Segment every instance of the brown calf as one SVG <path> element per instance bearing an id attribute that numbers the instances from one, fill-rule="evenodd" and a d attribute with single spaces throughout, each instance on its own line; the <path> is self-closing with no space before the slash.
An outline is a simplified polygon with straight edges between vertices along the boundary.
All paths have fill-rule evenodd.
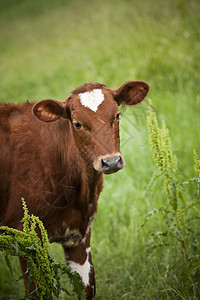
<path id="1" fill-rule="evenodd" d="M 62 102 L 48 99 L 32 104 L 28 102 L 20 105 L 11 104 L 7 105 L 0 105 L 0 223 L 21 230 L 22 228 L 21 220 L 23 216 L 21 197 L 25 198 L 30 213 L 39 216 L 47 230 L 50 242 L 60 242 L 64 250 L 67 264 L 71 267 L 72 271 L 77 271 L 81 277 L 87 293 L 87 299 L 93 299 L 95 292 L 95 285 L 94 270 L 91 258 L 90 244 L 91 224 L 97 210 L 97 201 L 103 186 L 103 174 L 110 174 L 123 168 L 125 163 L 120 151 L 119 128 L 119 104 L 135 105 L 143 100 L 148 93 L 149 87 L 147 83 L 140 81 L 131 81 L 126 83 L 119 88 L 114 90 L 108 89 L 105 85 L 97 83 L 89 83 L 76 88 L 67 99 Z M 22 272 L 26 271 L 26 261 L 20 260 Z"/>

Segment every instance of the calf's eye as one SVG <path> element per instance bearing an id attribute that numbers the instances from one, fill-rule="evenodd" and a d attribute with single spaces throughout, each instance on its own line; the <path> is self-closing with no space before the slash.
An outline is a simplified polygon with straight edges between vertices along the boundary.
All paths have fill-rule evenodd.
<path id="1" fill-rule="evenodd" d="M 119 112 L 118 112 L 115 118 L 115 121 L 118 121 L 120 118 L 121 113 Z"/>
<path id="2" fill-rule="evenodd" d="M 76 122 L 75 121 L 74 126 L 77 128 L 75 129 L 79 129 L 83 127 L 82 126 L 80 123 Z"/>

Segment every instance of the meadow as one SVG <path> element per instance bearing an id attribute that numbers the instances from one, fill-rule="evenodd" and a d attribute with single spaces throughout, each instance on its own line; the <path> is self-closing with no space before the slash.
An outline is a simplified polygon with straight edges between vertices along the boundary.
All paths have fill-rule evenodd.
<path id="1" fill-rule="evenodd" d="M 157 0 L 109 0 L 48 0 L 0 0 L 0 103 L 35 101 L 47 98 L 62 100 L 68 97 L 70 91 L 86 82 L 97 82 L 104 83 L 110 88 L 116 88 L 130 80 L 144 80 L 150 84 L 151 90 L 149 94 L 160 125 L 163 118 L 170 133 L 173 152 L 177 158 L 177 178 L 181 185 L 195 177 L 193 153 L 194 147 L 200 155 L 199 123 L 200 103 L 200 2 L 196 0 L 168 0 L 161 2 Z M 156 166 L 151 152 L 146 121 L 147 117 L 147 99 L 135 108 L 121 108 L 122 114 L 120 122 L 121 149 L 126 162 L 125 169 L 115 174 L 105 176 L 104 188 L 99 200 L 98 211 L 92 227 L 92 239 L 91 244 L 96 274 L 97 294 L 95 299 L 127 299 L 200 299 L 199 264 L 191 272 L 189 282 L 185 283 L 182 278 L 183 257 L 180 244 L 173 239 L 168 238 L 166 243 L 160 244 L 149 250 L 150 237 L 165 229 L 165 221 L 162 214 L 154 214 L 154 210 L 168 204 L 163 185 L 163 179 Z M 17 259 L 11 259 L 15 274 L 11 275 L 2 257 L 0 257 L 0 300 L 23 298 L 23 283 L 17 280 L 20 276 L 19 265 Z M 198 203 L 191 213 L 188 240 L 193 241 L 188 255 L 187 262 L 195 255 L 197 262 L 200 254 L 200 232 L 199 228 L 200 208 Z M 198 187 L 195 183 L 184 184 L 184 199 L 180 207 L 200 199 Z M 52 244 L 50 248 L 51 254 L 55 259 L 64 262 L 61 246 Z M 63 294 L 60 299 L 77 299 L 73 296 L 68 298 Z M 148 212 L 153 215 L 147 220 Z"/>

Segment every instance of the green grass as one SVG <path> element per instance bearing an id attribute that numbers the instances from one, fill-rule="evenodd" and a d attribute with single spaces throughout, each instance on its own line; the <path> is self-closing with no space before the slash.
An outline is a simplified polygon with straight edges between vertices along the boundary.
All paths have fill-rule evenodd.
<path id="1" fill-rule="evenodd" d="M 33 101 L 49 98 L 61 100 L 66 99 L 71 90 L 85 82 L 94 81 L 107 84 L 110 88 L 118 87 L 128 80 L 146 80 L 151 86 L 150 96 L 160 121 L 164 118 L 171 135 L 174 151 L 178 158 L 179 180 L 183 181 L 194 176 L 193 165 L 193 148 L 200 149 L 199 128 L 200 102 L 200 28 L 199 1 L 180 0 L 174 1 L 145 0 L 141 1 L 99 0 L 90 1 L 82 0 L 73 1 L 55 0 L 44 1 L 34 0 L 0 0 L 0 54 L 1 102 L 22 102 L 28 100 Z M 153 252 L 147 261 L 145 247 L 150 233 L 163 228 L 163 219 L 158 215 L 141 230 L 140 226 L 144 220 L 147 212 L 162 205 L 166 200 L 162 187 L 159 188 L 160 180 L 155 184 L 153 192 L 148 190 L 149 183 L 155 171 L 155 167 L 150 150 L 146 125 L 147 102 L 135 108 L 124 109 L 121 121 L 121 135 L 122 145 L 121 149 L 126 161 L 126 166 L 122 172 L 105 177 L 104 189 L 99 200 L 98 212 L 93 225 L 92 242 L 93 261 L 95 265 L 97 286 L 97 299 L 197 299 L 194 294 L 189 294 L 178 278 L 180 258 L 178 249 L 167 247 Z M 2 259 L 0 262 L 0 299 L 16 299 L 23 295 L 23 285 L 14 281 L 19 277 L 18 264 L 14 259 L 15 276 L 10 275 Z M 65 261 L 59 246 L 51 245 L 51 253 L 56 258 Z M 189 188 L 192 198 L 196 196 L 193 185 Z"/>

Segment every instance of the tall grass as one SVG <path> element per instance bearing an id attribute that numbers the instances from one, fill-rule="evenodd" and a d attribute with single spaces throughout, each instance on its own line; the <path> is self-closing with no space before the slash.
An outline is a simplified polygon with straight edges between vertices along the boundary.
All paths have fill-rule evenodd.
<path id="1" fill-rule="evenodd" d="M 164 119 L 170 131 L 173 148 L 179 168 L 178 179 L 182 183 L 194 177 L 193 147 L 199 152 L 200 147 L 199 132 L 200 95 L 200 51 L 200 32 L 199 1 L 168 0 L 161 3 L 157 0 L 130 1 L 106 0 L 49 1 L 1 0 L 0 5 L 0 52 L 1 102 L 22 102 L 27 100 L 34 101 L 46 98 L 63 99 L 68 96 L 68 92 L 83 83 L 93 81 L 105 83 L 109 88 L 115 88 L 129 80 L 145 80 L 152 86 L 150 95 L 159 120 Z M 92 250 L 96 273 L 97 287 L 97 299 L 195 299 L 195 294 L 191 294 L 191 290 L 185 290 L 178 275 L 180 270 L 178 251 L 169 245 L 152 253 L 147 261 L 146 244 L 150 235 L 158 229 L 164 228 L 164 220 L 158 213 L 144 228 L 140 228 L 148 212 L 167 203 L 160 176 L 154 179 L 156 169 L 151 154 L 146 124 L 147 103 L 145 102 L 134 108 L 122 108 L 121 129 L 121 149 L 126 161 L 125 169 L 115 174 L 105 177 L 104 189 L 99 200 L 98 212 L 93 225 L 92 242 Z M 18 295 L 23 295 L 23 287 L 14 282 L 14 278 L 18 278 L 17 267 L 14 277 L 10 276 L 2 260 L 0 260 L 0 299 L 17 299 Z M 51 245 L 51 254 L 64 263 L 64 257 L 59 246 Z M 196 184 L 192 182 L 185 187 L 192 198 L 197 198 Z M 198 232 L 196 225 L 192 223 L 193 231 Z"/>

